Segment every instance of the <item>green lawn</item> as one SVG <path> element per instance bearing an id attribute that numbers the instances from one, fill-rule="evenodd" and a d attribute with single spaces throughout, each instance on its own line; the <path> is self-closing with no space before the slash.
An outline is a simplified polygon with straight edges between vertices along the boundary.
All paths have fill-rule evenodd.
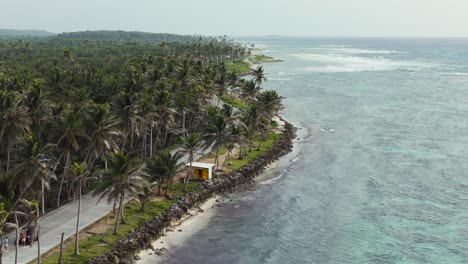
<path id="1" fill-rule="evenodd" d="M 268 56 L 262 54 L 258 54 L 249 58 L 249 62 L 250 61 L 254 63 L 271 62 L 280 62 L 283 60 L 278 59 Z"/>
<path id="2" fill-rule="evenodd" d="M 242 101 L 238 98 L 234 98 L 229 95 L 226 94 L 222 96 L 221 99 L 223 102 L 233 107 L 240 109 L 248 109 L 249 107 L 249 105 Z"/>
<path id="3" fill-rule="evenodd" d="M 249 63 L 246 62 L 241 60 L 236 60 L 234 61 L 233 61 L 226 63 L 226 69 L 237 74 L 242 74 L 247 73 L 251 71 Z"/>
<path id="4" fill-rule="evenodd" d="M 257 148 L 259 144 L 258 140 L 254 142 L 253 147 L 251 152 L 247 152 L 247 155 L 243 157 L 240 161 L 237 157 L 233 157 L 231 165 L 227 165 L 228 168 L 230 168 L 235 171 L 241 168 L 256 158 L 261 154 L 269 150 L 273 145 L 276 140 L 279 136 L 278 134 L 271 132 L 266 138 L 265 142 L 262 143 L 261 149 L 257 152 Z"/>

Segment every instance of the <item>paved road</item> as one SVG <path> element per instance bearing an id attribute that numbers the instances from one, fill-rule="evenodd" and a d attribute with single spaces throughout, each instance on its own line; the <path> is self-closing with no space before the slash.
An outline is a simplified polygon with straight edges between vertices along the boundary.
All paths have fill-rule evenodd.
<path id="1" fill-rule="evenodd" d="M 40 231 L 41 235 L 41 254 L 60 244 L 61 233 L 65 232 L 65 239 L 74 235 L 76 226 L 77 203 L 72 202 L 52 211 L 41 217 L 41 227 Z M 94 197 L 90 194 L 82 196 L 82 203 L 80 223 L 80 230 L 92 224 L 107 214 L 111 212 L 112 208 L 112 204 L 108 204 L 104 201 L 102 201 L 97 205 L 98 196 Z M 31 247 L 27 246 L 19 248 L 18 259 L 18 263 L 28 263 L 37 257 L 37 242 Z M 3 257 L 3 264 L 14 264 L 15 246 L 14 248 L 15 233 L 9 235 L 9 250 Z"/>

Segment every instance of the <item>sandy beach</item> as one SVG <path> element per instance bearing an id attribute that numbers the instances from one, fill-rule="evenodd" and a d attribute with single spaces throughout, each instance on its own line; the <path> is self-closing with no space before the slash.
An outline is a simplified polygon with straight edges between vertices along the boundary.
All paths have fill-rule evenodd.
<path id="1" fill-rule="evenodd" d="M 165 235 L 153 243 L 154 250 L 150 249 L 143 251 L 138 255 L 141 259 L 135 262 L 139 264 L 148 264 L 161 263 L 166 257 L 166 252 L 178 246 L 183 244 L 185 240 L 189 238 L 208 224 L 209 218 L 213 216 L 215 212 L 217 201 L 220 197 L 216 196 L 207 201 L 199 208 L 195 208 L 189 211 L 187 215 L 179 221 L 174 224 L 171 228 L 167 230 Z"/>

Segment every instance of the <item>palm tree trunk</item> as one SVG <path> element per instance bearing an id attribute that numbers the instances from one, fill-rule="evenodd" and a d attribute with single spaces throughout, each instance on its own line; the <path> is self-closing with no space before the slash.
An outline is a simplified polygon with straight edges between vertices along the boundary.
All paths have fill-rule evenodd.
<path id="1" fill-rule="evenodd" d="M 163 145 L 164 148 L 167 144 L 168 131 L 168 127 L 166 127 L 165 132 L 164 140 Z"/>
<path id="2" fill-rule="evenodd" d="M 192 162 L 193 158 L 190 158 L 189 171 L 189 172 L 186 178 L 186 182 L 184 188 L 184 192 L 188 191 L 187 190 L 191 175 L 193 173 L 192 170 Z"/>
<path id="3" fill-rule="evenodd" d="M 75 253 L 74 251 L 75 256 L 78 256 L 79 254 L 79 236 L 78 238 L 79 232 L 80 215 L 81 207 L 81 183 L 79 183 L 78 190 L 78 202 L 77 215 L 77 219 L 75 237 Z"/>
<path id="4" fill-rule="evenodd" d="M 122 224 L 126 224 L 128 223 L 125 217 L 124 212 L 124 207 L 123 207 L 124 205 L 125 193 L 122 193 L 121 196 L 120 205 L 121 221 Z"/>
<path id="5" fill-rule="evenodd" d="M 117 200 L 119 198 L 114 198 L 113 205 L 113 209 L 112 212 L 114 218 L 115 216 L 115 215 Z"/>
<path id="6" fill-rule="evenodd" d="M 11 136 L 9 133 L 8 138 L 7 154 L 7 158 L 6 171 L 8 174 L 9 170 L 11 149 Z"/>
<path id="7" fill-rule="evenodd" d="M 123 209 L 123 201 L 121 198 L 120 201 L 119 212 L 118 212 L 114 228 L 113 235 L 117 235 L 118 233 L 119 217 L 120 219 L 121 212 Z"/>
<path id="8" fill-rule="evenodd" d="M 60 248 L 58 263 L 58 264 L 62 264 L 63 247 L 64 234 L 66 233 L 62 233 L 61 237 Z"/>
<path id="9" fill-rule="evenodd" d="M 171 185 L 172 179 L 172 177 L 168 177 L 167 185 L 165 191 L 165 195 L 167 198 L 169 190 Z"/>
<path id="10" fill-rule="evenodd" d="M 38 252 L 37 264 L 41 264 L 41 253 L 40 240 L 40 236 L 39 232 L 37 232 L 37 236 Z M 39 226 L 39 220 L 38 218 L 36 225 Z"/>
<path id="11" fill-rule="evenodd" d="M 220 169 L 219 168 L 219 146 L 217 146 L 216 149 L 216 153 L 215 160 L 216 170 Z"/>
<path id="12" fill-rule="evenodd" d="M 68 169 L 68 165 L 70 158 L 70 150 L 67 150 L 67 156 L 65 164 L 64 170 L 59 188 L 57 202 L 57 208 L 60 207 L 60 202 L 61 194 L 65 177 L 66 170 Z"/>
<path id="13" fill-rule="evenodd" d="M 15 250 L 15 264 L 19 263 L 18 262 L 18 257 L 19 241 L 19 227 L 17 215 L 16 210 L 14 214 L 16 229 L 16 233 Z"/>
<path id="14" fill-rule="evenodd" d="M 162 181 L 163 177 L 161 176 L 160 175 L 158 182 L 158 189 L 157 196 L 159 197 L 161 195 L 162 191 Z"/>
<path id="15" fill-rule="evenodd" d="M 154 156 L 153 155 L 153 126 L 151 126 L 150 131 L 150 147 L 149 145 L 150 149 L 150 157 Z"/>
<path id="16" fill-rule="evenodd" d="M 263 139 L 261 139 L 259 144 L 256 150 L 259 151 L 261 150 L 261 146 L 263 141 Z"/>
<path id="17" fill-rule="evenodd" d="M 3 238 L 2 240 L 0 235 L 0 264 L 2 264 L 3 250 Z M 0 234 L 1 236 L 1 231 Z"/>
<path id="18" fill-rule="evenodd" d="M 228 153 L 222 164 L 221 170 L 225 171 L 224 170 L 224 167 L 227 160 L 229 159 L 230 162 L 231 152 L 232 151 L 228 151 Z"/>

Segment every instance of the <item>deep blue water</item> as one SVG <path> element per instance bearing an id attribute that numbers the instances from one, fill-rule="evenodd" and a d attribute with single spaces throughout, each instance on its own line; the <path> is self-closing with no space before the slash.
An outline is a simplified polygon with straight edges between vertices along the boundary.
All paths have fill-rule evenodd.
<path id="1" fill-rule="evenodd" d="M 250 38 L 265 54 L 284 59 L 282 63 L 264 64 L 268 77 L 267 88 L 277 90 L 286 97 L 283 117 L 301 128 L 294 152 L 281 160 L 268 174 L 259 179 L 258 183 L 228 197 L 228 207 L 216 209 L 216 213 L 207 226 L 193 236 L 183 245 L 169 252 L 167 263 L 239 263 L 324 263 L 468 263 L 468 39 L 350 39 Z"/>

